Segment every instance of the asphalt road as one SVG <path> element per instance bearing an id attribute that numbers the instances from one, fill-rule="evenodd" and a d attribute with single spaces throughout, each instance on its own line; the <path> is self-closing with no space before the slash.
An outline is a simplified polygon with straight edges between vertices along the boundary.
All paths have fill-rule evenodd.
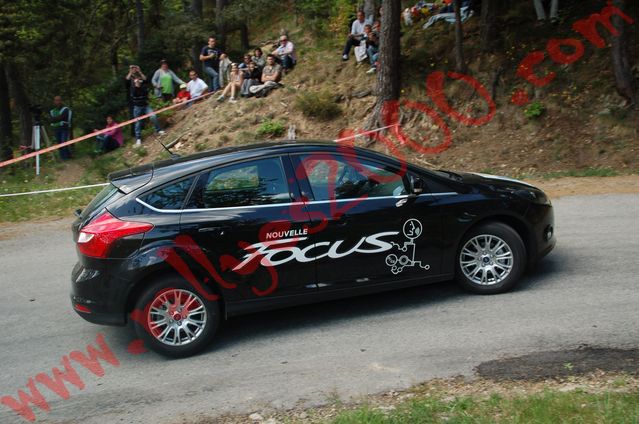
<path id="1" fill-rule="evenodd" d="M 128 329 L 96 326 L 83 321 L 69 308 L 69 275 L 76 257 L 67 223 L 24 224 L 14 229 L 0 228 L 0 284 L 4 317 L 0 332 L 0 396 L 16 396 L 32 377 L 61 366 L 61 358 L 75 350 L 84 350 L 101 333 L 119 361 L 119 366 L 104 365 L 104 376 L 98 377 L 72 362 L 86 385 L 82 391 L 70 385 L 70 397 L 65 400 L 38 383 L 50 407 L 50 413 L 33 407 L 38 422 L 148 422 L 171 423 L 230 412 L 248 413 L 268 407 L 319 404 L 338 395 L 342 398 L 402 388 L 427 379 L 457 375 L 473 375 L 473 368 L 487 360 L 534 352 L 573 348 L 583 345 L 627 348 L 639 346 L 639 219 L 639 195 L 610 195 L 562 198 L 554 202 L 559 246 L 513 292 L 496 296 L 469 295 L 448 283 L 235 318 L 224 327 L 216 342 L 204 355 L 172 362 L 150 352 L 134 355 L 126 350 L 134 336 Z M 5 405 L 0 405 L 0 423 L 26 422 Z"/>

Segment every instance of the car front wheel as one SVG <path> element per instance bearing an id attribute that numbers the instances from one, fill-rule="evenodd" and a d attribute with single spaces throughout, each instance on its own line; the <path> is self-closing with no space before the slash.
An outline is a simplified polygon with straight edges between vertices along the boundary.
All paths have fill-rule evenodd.
<path id="1" fill-rule="evenodd" d="M 210 343 L 218 328 L 220 319 L 220 310 L 218 301 L 208 301 L 188 284 L 174 279 L 162 279 L 148 287 L 139 298 L 136 304 L 136 315 L 134 324 L 137 335 L 144 341 L 144 345 L 163 355 L 178 358 L 192 355 L 202 350 Z"/>
<path id="2" fill-rule="evenodd" d="M 457 256 L 456 265 L 456 279 L 461 286 L 470 291 L 482 294 L 494 294 L 504 292 L 512 288 L 522 275 L 526 266 L 526 249 L 520 236 L 513 228 L 503 223 L 492 222 L 479 225 L 474 228 L 465 236 L 460 245 Z"/>

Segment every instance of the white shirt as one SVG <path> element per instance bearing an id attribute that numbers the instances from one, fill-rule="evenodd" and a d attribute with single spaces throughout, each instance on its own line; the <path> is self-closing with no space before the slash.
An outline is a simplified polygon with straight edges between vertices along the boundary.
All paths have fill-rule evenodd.
<path id="1" fill-rule="evenodd" d="M 187 85 L 187 90 L 190 94 L 191 98 L 195 98 L 201 96 L 208 88 L 207 84 L 200 78 L 196 78 L 195 80 L 191 80 Z"/>
<path id="2" fill-rule="evenodd" d="M 359 35 L 364 33 L 364 26 L 368 24 L 372 24 L 372 22 L 369 18 L 369 20 L 365 19 L 364 22 L 360 22 L 357 18 L 353 23 L 352 25 L 351 34 L 354 35 Z"/>

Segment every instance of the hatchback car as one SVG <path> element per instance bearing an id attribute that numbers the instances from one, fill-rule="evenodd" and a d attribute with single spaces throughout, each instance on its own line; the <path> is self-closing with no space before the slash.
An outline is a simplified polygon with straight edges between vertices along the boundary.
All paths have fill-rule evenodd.
<path id="1" fill-rule="evenodd" d="M 430 170 L 366 149 L 316 142 L 285 142 L 223 149 L 146 165 L 111 174 L 107 187 L 80 213 L 72 228 L 79 259 L 72 273 L 72 304 L 75 311 L 90 323 L 122 325 L 132 322 L 145 345 L 166 356 L 181 357 L 196 353 L 210 343 L 223 319 L 239 314 L 454 279 L 466 289 L 481 294 L 500 293 L 512 288 L 526 270 L 555 246 L 553 211 L 549 198 L 538 188 L 512 179 L 480 174 Z"/>

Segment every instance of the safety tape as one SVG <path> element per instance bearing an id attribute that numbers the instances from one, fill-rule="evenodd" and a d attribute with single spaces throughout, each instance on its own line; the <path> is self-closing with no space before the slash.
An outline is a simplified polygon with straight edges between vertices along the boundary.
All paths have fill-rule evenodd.
<path id="1" fill-rule="evenodd" d="M 367 135 L 382 131 L 389 128 L 395 127 L 400 125 L 399 123 L 395 123 L 390 125 L 371 130 L 365 131 L 360 131 L 358 132 L 354 135 L 333 140 L 335 142 L 339 142 L 348 140 L 353 139 Z"/>
<path id="2" fill-rule="evenodd" d="M 113 130 L 119 128 L 126 126 L 154 115 L 156 115 L 175 108 L 182 107 L 186 104 L 203 99 L 213 94 L 212 91 L 196 98 L 178 104 L 172 105 L 136 118 L 131 119 L 113 126 L 81 136 L 69 141 L 52 146 L 12 159 L 0 162 L 0 168 L 43 154 L 57 150 L 62 148 Z"/>
<path id="3" fill-rule="evenodd" d="M 63 192 L 64 191 L 83 189 L 87 188 L 100 187 L 108 185 L 110 183 L 99 183 L 101 184 L 96 184 L 80 186 L 63 188 L 52 189 L 35 191 L 16 193 L 4 194 L 0 194 L 0 198 L 5 197 L 9 197 L 27 195 L 47 193 Z"/>

